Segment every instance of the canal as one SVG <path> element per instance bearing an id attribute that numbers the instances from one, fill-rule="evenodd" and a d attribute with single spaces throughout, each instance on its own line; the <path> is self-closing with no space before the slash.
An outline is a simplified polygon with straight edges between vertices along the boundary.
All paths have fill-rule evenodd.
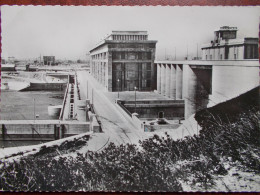
<path id="1" fill-rule="evenodd" d="M 44 120 L 53 119 L 48 114 L 48 105 L 60 105 L 63 103 L 64 91 L 33 91 L 23 92 L 8 90 L 1 90 L 1 96 L 0 94 L 1 99 L 0 104 L 0 120 L 30 120 L 34 119 L 34 113 L 38 116 L 36 120 Z M 42 141 L 0 141 L 0 147 L 13 147 L 31 145 L 43 143 Z"/>

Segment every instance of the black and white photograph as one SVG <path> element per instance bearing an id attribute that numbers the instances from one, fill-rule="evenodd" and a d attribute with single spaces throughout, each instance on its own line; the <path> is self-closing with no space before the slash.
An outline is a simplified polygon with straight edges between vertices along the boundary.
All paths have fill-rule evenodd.
<path id="1" fill-rule="evenodd" d="M 189 192 L 260 192 L 260 140 L 259 73 L 259 28 L 260 6 L 90 6 L 35 6 L 1 5 L 1 82 L 0 105 L 0 191 L 33 192 Z"/>

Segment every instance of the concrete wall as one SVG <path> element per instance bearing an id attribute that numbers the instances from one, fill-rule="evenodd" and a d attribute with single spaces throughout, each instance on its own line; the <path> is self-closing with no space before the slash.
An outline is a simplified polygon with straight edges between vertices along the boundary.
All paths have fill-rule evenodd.
<path id="1" fill-rule="evenodd" d="M 259 69 L 258 62 L 256 62 L 256 66 L 246 66 L 248 62 L 243 62 L 244 66 L 214 66 L 212 76 L 213 74 L 212 81 L 212 94 L 210 97 L 210 101 L 211 99 L 209 106 L 215 105 L 216 104 L 227 100 L 238 96 L 241 94 L 246 92 L 259 85 Z"/>
<path id="2" fill-rule="evenodd" d="M 181 124 L 168 124 L 166 125 L 143 125 L 144 132 L 151 132 L 163 129 L 166 130 L 166 129 L 169 130 L 173 130 L 178 128 Z"/>
<path id="3" fill-rule="evenodd" d="M 65 83 L 30 83 L 30 86 L 21 90 L 22 91 L 62 91 L 66 89 L 66 85 L 68 84 Z"/>
<path id="4" fill-rule="evenodd" d="M 166 67 L 162 64 L 171 64 L 171 71 L 174 71 L 171 75 L 171 84 L 174 79 L 173 75 L 175 70 L 176 74 L 176 99 L 185 99 L 185 118 L 189 117 L 192 114 L 199 110 L 216 104 L 228 100 L 248 91 L 259 85 L 259 64 L 258 60 L 218 60 L 207 61 L 204 60 L 200 61 L 158 61 L 154 62 L 161 68 L 157 75 L 158 76 L 157 80 L 161 81 L 159 94 L 166 95 L 166 90 L 165 75 Z M 242 55 L 242 50 L 235 51 L 240 53 L 237 55 Z M 174 99 L 174 95 L 170 92 L 170 97 Z M 222 51 L 220 47 L 220 54 Z M 176 66 L 176 69 L 172 68 Z M 171 86 L 170 90 L 172 90 Z"/>
<path id="5" fill-rule="evenodd" d="M 51 121 L 45 121 L 28 122 L 28 124 L 25 124 L 24 121 L 20 121 L 20 125 L 18 121 L 13 121 L 12 125 L 12 121 L 8 121 L 6 125 L 2 120 L 1 123 L 1 130 L 2 134 L 1 139 L 4 140 L 4 138 L 18 138 L 22 139 L 23 138 L 27 139 L 32 138 L 36 138 L 45 140 L 46 138 L 49 139 L 57 139 L 69 136 L 87 132 L 90 130 L 90 123 L 84 122 L 66 122 L 62 123 L 58 122 L 56 124 Z"/>
<path id="6" fill-rule="evenodd" d="M 70 135 L 75 135 L 83 133 L 90 131 L 90 125 L 89 123 L 83 124 L 72 123 L 70 124 L 65 124 L 64 127 L 64 134 L 65 136 L 63 137 L 72 136 Z"/>
<path id="7" fill-rule="evenodd" d="M 170 119 L 179 119 L 184 117 L 184 100 L 138 100 L 136 103 L 136 108 L 135 106 L 135 102 L 133 101 L 122 101 L 122 105 L 131 113 L 135 113 L 135 109 L 137 114 L 138 112 L 139 118 L 158 118 L 158 113 L 163 110 L 165 118 Z"/>

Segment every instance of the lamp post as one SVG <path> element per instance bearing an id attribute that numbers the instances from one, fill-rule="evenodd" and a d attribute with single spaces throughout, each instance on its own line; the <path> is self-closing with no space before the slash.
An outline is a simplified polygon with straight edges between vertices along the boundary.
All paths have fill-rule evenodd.
<path id="1" fill-rule="evenodd" d="M 117 80 L 118 86 L 118 100 L 119 98 L 119 84 L 120 80 L 119 79 Z"/>
<path id="2" fill-rule="evenodd" d="M 87 100 L 89 95 L 88 94 L 89 94 L 88 87 L 88 79 L 87 81 Z"/>
<path id="3" fill-rule="evenodd" d="M 34 123 L 35 121 L 35 98 L 33 98 L 34 104 Z"/>
<path id="4" fill-rule="evenodd" d="M 137 87 L 134 87 L 135 91 L 135 114 L 136 112 L 136 93 Z"/>

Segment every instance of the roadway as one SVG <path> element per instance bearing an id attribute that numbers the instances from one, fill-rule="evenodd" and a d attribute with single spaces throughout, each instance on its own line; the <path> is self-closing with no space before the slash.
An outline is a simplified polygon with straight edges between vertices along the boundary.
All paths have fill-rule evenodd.
<path id="1" fill-rule="evenodd" d="M 110 142 L 114 142 L 116 144 L 122 144 L 129 143 L 138 144 L 138 140 L 142 140 L 147 137 L 144 133 L 134 127 L 131 122 L 126 119 L 118 110 L 114 103 L 105 96 L 105 88 L 101 85 L 86 71 L 79 71 L 77 72 L 80 91 L 81 99 L 90 99 L 91 103 L 93 101 L 95 111 L 99 118 L 102 124 L 102 129 L 104 133 L 100 133 L 102 134 L 95 136 L 93 142 L 96 146 L 93 150 L 98 150 L 106 145 Z M 100 136 L 104 138 L 100 140 Z M 96 137 L 96 142 L 94 141 Z"/>

